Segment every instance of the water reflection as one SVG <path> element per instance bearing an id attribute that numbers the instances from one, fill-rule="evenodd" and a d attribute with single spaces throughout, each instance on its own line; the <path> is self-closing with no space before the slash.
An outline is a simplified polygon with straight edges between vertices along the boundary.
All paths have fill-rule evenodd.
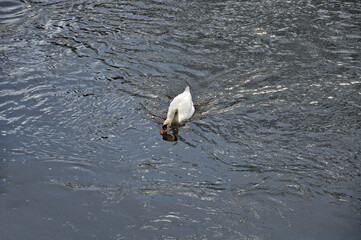
<path id="1" fill-rule="evenodd" d="M 171 126 L 170 129 L 172 132 L 172 134 L 170 134 L 167 132 L 166 132 L 163 134 L 162 135 L 163 140 L 170 142 L 177 142 L 178 140 L 178 127 L 174 126 Z"/>

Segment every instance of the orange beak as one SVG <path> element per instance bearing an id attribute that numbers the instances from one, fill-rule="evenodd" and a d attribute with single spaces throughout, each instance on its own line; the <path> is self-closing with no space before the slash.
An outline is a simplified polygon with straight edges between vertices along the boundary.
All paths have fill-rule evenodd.
<path id="1" fill-rule="evenodd" d="M 167 127 L 168 126 L 164 125 L 160 133 L 162 136 L 164 134 L 167 128 Z"/>

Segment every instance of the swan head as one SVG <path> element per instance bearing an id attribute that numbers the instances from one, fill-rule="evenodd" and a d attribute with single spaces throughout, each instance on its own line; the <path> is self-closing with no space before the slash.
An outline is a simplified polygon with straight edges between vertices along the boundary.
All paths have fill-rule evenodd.
<path id="1" fill-rule="evenodd" d="M 163 135 L 165 132 L 167 128 L 171 126 L 172 120 L 169 118 L 168 118 L 164 121 L 161 132 L 159 132 Z"/>

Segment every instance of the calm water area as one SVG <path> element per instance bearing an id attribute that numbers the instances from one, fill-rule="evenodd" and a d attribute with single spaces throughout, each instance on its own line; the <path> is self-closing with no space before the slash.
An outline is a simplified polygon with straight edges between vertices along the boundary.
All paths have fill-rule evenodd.
<path id="1" fill-rule="evenodd" d="M 242 239 L 259 240 L 274 239 L 361 240 L 361 3 L 355 0 L 231 0 L 227 1 L 183 0 L 137 0 L 131 1 L 99 0 L 0 0 L 0 240 L 51 239 Z M 159 135 L 171 99 L 183 91 L 189 84 L 196 110 L 191 120 L 169 130 L 167 135 Z"/>

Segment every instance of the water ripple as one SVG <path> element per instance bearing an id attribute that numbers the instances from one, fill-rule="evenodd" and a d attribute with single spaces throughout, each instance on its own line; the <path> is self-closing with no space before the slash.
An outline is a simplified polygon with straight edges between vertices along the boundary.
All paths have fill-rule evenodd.
<path id="1" fill-rule="evenodd" d="M 27 12 L 31 5 L 26 2 L 22 1 L 11 0 L 7 0 L 5 1 L 0 1 L 0 24 L 13 24 L 19 22 Z"/>

